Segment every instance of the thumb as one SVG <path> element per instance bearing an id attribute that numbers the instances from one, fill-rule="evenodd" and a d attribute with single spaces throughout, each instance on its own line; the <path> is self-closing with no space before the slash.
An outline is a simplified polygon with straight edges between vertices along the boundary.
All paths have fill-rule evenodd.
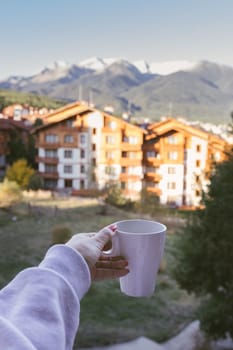
<path id="1" fill-rule="evenodd" d="M 105 227 L 97 233 L 96 234 L 93 238 L 98 242 L 100 250 L 102 250 L 108 241 L 111 240 L 111 239 L 114 234 L 114 233 L 110 228 L 106 227 Z"/>

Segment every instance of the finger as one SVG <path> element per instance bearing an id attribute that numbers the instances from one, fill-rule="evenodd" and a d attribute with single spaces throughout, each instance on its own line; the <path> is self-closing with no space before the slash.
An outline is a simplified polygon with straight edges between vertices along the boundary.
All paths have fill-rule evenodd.
<path id="1" fill-rule="evenodd" d="M 129 270 L 127 269 L 111 269 L 97 268 L 95 272 L 95 280 L 103 280 L 108 279 L 119 278 L 125 276 L 129 273 Z"/>
<path id="2" fill-rule="evenodd" d="M 126 259 L 122 256 L 109 256 L 101 255 L 99 258 L 99 260 L 110 261 L 124 260 Z"/>
<path id="3" fill-rule="evenodd" d="M 114 233 L 116 231 L 117 227 L 118 226 L 114 223 L 112 224 L 106 227 L 110 228 Z"/>
<path id="4" fill-rule="evenodd" d="M 128 264 L 128 262 L 124 260 L 110 261 L 105 261 L 101 260 L 103 261 L 99 261 L 95 264 L 96 268 L 102 268 L 107 269 L 105 268 L 112 269 L 120 269 L 125 268 Z"/>

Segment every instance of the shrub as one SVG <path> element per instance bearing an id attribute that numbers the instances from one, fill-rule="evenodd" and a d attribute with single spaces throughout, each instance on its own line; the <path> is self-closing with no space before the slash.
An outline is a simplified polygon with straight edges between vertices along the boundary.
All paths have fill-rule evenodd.
<path id="1" fill-rule="evenodd" d="M 0 184 L 0 208 L 8 208 L 12 205 L 18 203 L 21 199 L 21 192 L 19 187 L 17 183 L 12 181 L 7 180 L 9 179 L 3 179 L 5 180 L 1 183 Z"/>
<path id="2" fill-rule="evenodd" d="M 28 186 L 30 178 L 31 178 L 33 174 L 34 176 L 35 170 L 28 166 L 27 161 L 24 159 L 19 159 L 10 166 L 7 170 L 6 175 L 7 179 L 11 181 L 15 181 L 21 188 L 25 188 Z"/>
<path id="3" fill-rule="evenodd" d="M 29 178 L 28 187 L 28 189 L 34 190 L 38 190 L 43 188 L 44 184 L 43 179 L 39 174 L 35 173 Z"/>
<path id="4" fill-rule="evenodd" d="M 122 191 L 117 184 L 113 184 L 115 185 L 111 185 L 107 190 L 106 198 L 105 199 L 106 203 L 108 203 L 114 206 L 122 208 L 123 207 L 132 208 L 134 204 L 132 201 L 124 196 Z"/>
<path id="5" fill-rule="evenodd" d="M 65 243 L 71 238 L 72 234 L 71 230 L 67 226 L 61 225 L 53 227 L 52 232 L 52 244 L 61 244 Z"/>

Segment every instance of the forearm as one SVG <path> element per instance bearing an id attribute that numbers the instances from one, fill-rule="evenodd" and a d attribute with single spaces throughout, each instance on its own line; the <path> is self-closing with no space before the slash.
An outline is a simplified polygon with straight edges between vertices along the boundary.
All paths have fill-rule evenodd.
<path id="1" fill-rule="evenodd" d="M 74 338 L 78 328 L 80 307 L 79 302 L 90 286 L 90 273 L 87 265 L 82 256 L 71 248 L 63 245 L 52 247 L 48 252 L 39 267 L 26 269 L 16 276 L 14 280 L 0 292 L 0 348 L 6 350 L 12 348 L 10 344 L 15 341 L 14 348 L 21 349 L 38 349 L 42 350 L 53 349 L 59 350 L 72 349 Z"/>

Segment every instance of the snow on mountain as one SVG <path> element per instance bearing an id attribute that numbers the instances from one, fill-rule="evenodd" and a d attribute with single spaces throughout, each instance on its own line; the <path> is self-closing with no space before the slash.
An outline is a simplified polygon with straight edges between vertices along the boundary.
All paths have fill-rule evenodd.
<path id="1" fill-rule="evenodd" d="M 96 57 L 92 57 L 78 63 L 78 66 L 81 67 L 89 69 L 96 71 L 98 71 L 104 69 L 106 66 L 106 64 L 102 58 Z"/>
<path id="2" fill-rule="evenodd" d="M 68 73 L 72 65 L 69 64 L 63 61 L 56 61 L 51 64 L 45 67 L 40 73 L 36 75 L 32 78 L 31 82 L 36 83 L 42 83 L 59 79 L 65 77 Z"/>
<path id="3" fill-rule="evenodd" d="M 182 71 L 180 70 L 185 71 L 194 69 L 198 63 L 199 62 L 195 62 L 183 60 L 181 61 L 174 61 L 158 62 L 154 62 L 150 64 L 150 72 L 154 74 L 167 75 L 175 72 Z"/>
<path id="4" fill-rule="evenodd" d="M 146 74 L 150 73 L 155 74 L 166 75 L 182 70 L 190 70 L 194 68 L 197 64 L 197 62 L 192 62 L 183 60 L 179 61 L 155 62 L 149 63 L 143 60 L 132 61 L 120 58 L 106 58 L 92 57 L 78 63 L 78 66 L 83 67 L 97 71 L 101 71 L 113 64 L 117 62 L 122 63 L 128 62 L 130 64 L 135 66 L 141 73 Z"/>
<path id="5" fill-rule="evenodd" d="M 141 73 L 146 74 L 151 72 L 150 70 L 150 66 L 146 61 L 142 60 L 140 60 L 136 61 L 132 62 L 132 63 Z"/>
<path id="6" fill-rule="evenodd" d="M 116 58 L 106 58 L 92 57 L 78 63 L 79 68 L 80 67 L 84 67 L 84 68 L 93 70 L 98 72 L 103 70 L 114 63 L 119 61 L 122 59 Z"/>

